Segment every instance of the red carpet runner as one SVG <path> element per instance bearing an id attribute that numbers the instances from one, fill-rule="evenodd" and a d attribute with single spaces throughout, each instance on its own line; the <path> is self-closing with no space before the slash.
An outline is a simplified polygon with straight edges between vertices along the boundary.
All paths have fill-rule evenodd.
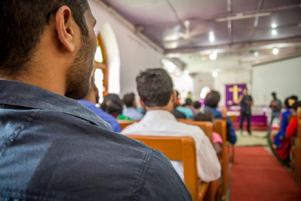
<path id="1" fill-rule="evenodd" d="M 262 147 L 235 147 L 235 161 L 232 167 L 231 176 L 231 201 L 301 201 L 301 189 L 293 180 L 291 176 L 273 157 L 269 152 Z"/>

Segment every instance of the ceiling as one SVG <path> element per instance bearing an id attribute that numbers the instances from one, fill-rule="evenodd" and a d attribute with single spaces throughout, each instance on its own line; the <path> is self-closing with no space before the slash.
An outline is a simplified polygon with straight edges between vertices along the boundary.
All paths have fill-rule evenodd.
<path id="1" fill-rule="evenodd" d="M 290 55 L 301 53 L 301 0 L 103 0 L 104 3 L 111 7 L 133 24 L 143 34 L 163 49 L 169 57 L 175 57 L 186 63 L 187 69 L 191 72 L 198 72 L 218 70 L 219 71 L 225 70 L 246 69 L 250 68 L 252 64 Z M 215 61 L 211 61 L 208 57 L 211 52 L 216 52 L 218 56 Z M 276 47 L 280 49 L 279 54 L 275 56 L 271 50 Z M 276 26 L 272 28 L 272 23 Z"/>

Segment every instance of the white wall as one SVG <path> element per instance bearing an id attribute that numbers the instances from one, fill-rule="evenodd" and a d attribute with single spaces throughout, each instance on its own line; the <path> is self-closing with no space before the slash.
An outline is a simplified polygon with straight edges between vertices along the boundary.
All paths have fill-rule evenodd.
<path id="1" fill-rule="evenodd" d="M 258 105 L 267 105 L 271 100 L 271 92 L 277 92 L 278 98 L 283 101 L 287 97 L 291 95 L 298 95 L 301 99 L 301 57 L 291 58 L 291 59 L 275 61 L 276 62 L 268 63 L 264 64 L 253 67 L 253 94 L 255 101 Z"/>
<path id="2" fill-rule="evenodd" d="M 203 87 L 207 86 L 211 89 L 214 89 L 214 79 L 211 74 L 212 73 L 199 73 L 193 77 L 193 87 L 194 85 L 193 99 L 194 101 L 199 100 L 200 100 L 200 94 Z"/>
<path id="3" fill-rule="evenodd" d="M 132 30 L 119 19 L 102 6 L 98 0 L 88 0 L 93 14 L 97 21 L 95 28 L 96 33 L 101 32 L 103 25 L 106 23 L 110 24 L 115 34 L 119 48 L 120 56 L 120 76 L 118 70 L 112 72 L 109 68 L 110 78 L 109 85 L 118 83 L 120 86 L 120 94 L 123 95 L 129 92 L 135 92 L 137 95 L 136 87 L 135 78 L 141 70 L 152 67 L 161 67 L 161 59 L 163 56 L 162 54 L 152 48 L 138 37 L 135 34 Z"/>
<path id="4" fill-rule="evenodd" d="M 178 91 L 180 94 L 179 99 L 180 97 L 180 102 L 183 104 L 188 95 L 188 92 L 193 92 L 194 90 L 194 83 L 193 78 L 189 75 L 187 75 L 183 73 L 179 73 L 178 75 L 171 75 L 172 78 L 174 83 L 174 89 Z"/>
<path id="5" fill-rule="evenodd" d="M 219 73 L 218 76 L 219 77 L 214 78 L 214 89 L 220 92 L 221 96 L 220 106 L 224 106 L 225 104 L 225 86 L 228 84 L 242 84 L 246 83 L 250 93 L 252 92 L 251 79 L 251 71 L 247 70 L 242 70 L 240 71 L 224 71 Z M 253 103 L 257 105 L 257 102 L 256 101 Z"/>

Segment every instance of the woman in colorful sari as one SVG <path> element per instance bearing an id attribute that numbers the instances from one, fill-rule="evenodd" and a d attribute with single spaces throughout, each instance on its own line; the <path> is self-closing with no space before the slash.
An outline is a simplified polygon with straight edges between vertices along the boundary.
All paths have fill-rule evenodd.
<path id="1" fill-rule="evenodd" d="M 301 101 L 297 102 L 292 106 L 291 112 L 293 117 L 288 124 L 287 128 L 286 126 L 285 134 L 281 140 L 281 145 L 279 148 L 275 149 L 275 152 L 278 158 L 282 160 L 287 161 L 289 160 L 289 152 L 291 144 L 291 138 L 295 136 L 297 131 L 297 125 L 298 121 L 297 112 L 297 108 L 301 106 Z"/>
<path id="2" fill-rule="evenodd" d="M 280 130 L 276 135 L 274 138 L 274 140 L 273 144 L 278 148 L 282 147 L 281 146 L 281 142 L 282 138 L 285 136 L 286 127 L 287 127 L 289 122 L 288 121 L 288 116 L 292 114 L 291 110 L 293 105 L 297 102 L 298 98 L 299 97 L 293 96 L 286 98 L 284 103 L 286 108 L 286 110 L 282 113 L 281 117 L 282 115 Z"/>

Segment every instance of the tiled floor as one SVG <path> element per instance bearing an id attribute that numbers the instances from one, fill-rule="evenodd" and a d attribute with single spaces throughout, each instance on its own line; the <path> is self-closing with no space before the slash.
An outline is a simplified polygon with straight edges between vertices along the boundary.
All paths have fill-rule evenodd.
<path id="1" fill-rule="evenodd" d="M 237 139 L 236 147 L 237 146 L 267 146 L 267 137 L 266 139 L 267 132 L 265 131 L 253 131 L 251 136 L 250 137 L 246 131 L 244 131 L 241 136 L 240 131 L 236 131 Z"/>

